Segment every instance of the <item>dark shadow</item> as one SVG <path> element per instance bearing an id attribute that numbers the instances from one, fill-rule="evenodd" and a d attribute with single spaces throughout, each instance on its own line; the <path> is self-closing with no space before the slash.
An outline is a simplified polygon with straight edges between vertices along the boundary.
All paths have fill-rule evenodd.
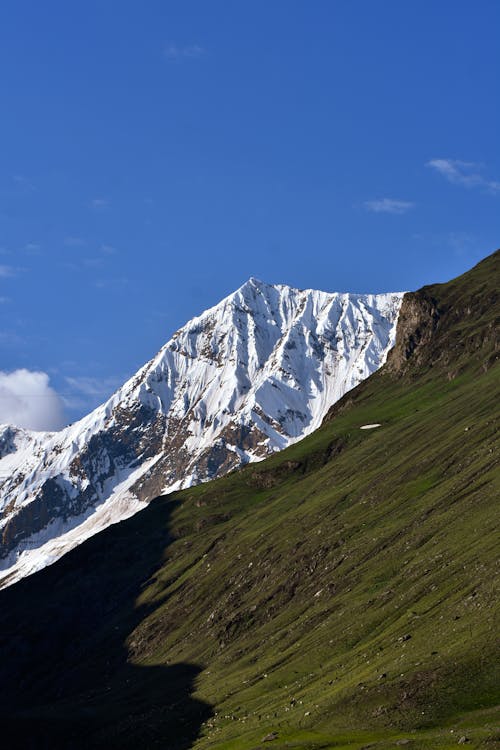
<path id="1" fill-rule="evenodd" d="M 126 639 L 153 609 L 146 606 L 136 607 L 136 600 L 146 583 L 162 564 L 164 553 L 170 541 L 169 521 L 176 502 L 167 498 L 159 498 L 143 511 L 130 519 L 107 529 L 68 554 L 52 566 L 0 592 L 0 736 L 3 747 L 42 750 L 46 748 L 156 748 L 187 750 L 197 738 L 202 723 L 213 714 L 210 706 L 192 697 L 194 682 L 202 667 L 181 663 L 170 666 L 137 666 L 128 661 Z"/>

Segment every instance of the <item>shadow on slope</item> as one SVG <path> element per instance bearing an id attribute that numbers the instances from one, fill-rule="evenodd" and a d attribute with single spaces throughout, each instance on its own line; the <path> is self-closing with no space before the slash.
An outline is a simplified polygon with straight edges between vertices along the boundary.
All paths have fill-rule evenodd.
<path id="1" fill-rule="evenodd" d="M 158 500 L 132 519 L 105 531 L 46 570 L 0 594 L 0 632 L 7 642 L 0 663 L 0 737 L 15 747 L 96 747 L 235 748 L 251 750 L 276 733 L 275 748 L 376 747 L 385 750 L 403 741 L 415 749 L 452 747 L 466 733 L 475 748 L 494 746 L 493 709 L 498 700 L 493 587 L 499 481 L 497 416 L 500 375 L 498 364 L 498 253 L 494 254 L 461 279 L 409 295 L 392 361 L 335 405 L 321 429 L 285 451 L 224 478 Z M 200 733 L 201 723 L 211 715 L 209 706 L 191 698 L 194 679 L 198 690 L 216 710 Z M 368 423 L 381 423 L 380 430 L 359 430 Z M 198 678 L 196 664 L 208 665 Z"/>
<path id="2" fill-rule="evenodd" d="M 191 697 L 195 681 L 202 668 L 194 664 L 180 663 L 167 666 L 138 666 L 128 662 L 127 637 L 149 614 L 149 607 L 135 604 L 141 590 L 161 564 L 165 549 L 172 540 L 169 531 L 169 520 L 176 503 L 163 499 L 150 506 L 147 519 L 135 517 L 112 527 L 68 554 L 54 565 L 0 593 L 0 632 L 7 636 L 1 647 L 0 694 L 0 721 L 2 741 L 10 748 L 101 747 L 166 747 L 178 750 L 191 747 L 197 736 L 201 725 L 212 713 L 209 705 Z"/>

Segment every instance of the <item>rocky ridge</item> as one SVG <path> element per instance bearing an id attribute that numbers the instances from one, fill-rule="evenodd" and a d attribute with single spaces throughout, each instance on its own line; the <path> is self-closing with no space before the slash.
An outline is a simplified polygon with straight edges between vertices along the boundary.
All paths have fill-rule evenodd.
<path id="1" fill-rule="evenodd" d="M 83 419 L 57 433 L 32 433 L 5 425 L 0 431 L 0 553 L 4 586 L 56 560 L 62 554 L 106 526 L 136 512 L 159 493 L 189 486 L 221 475 L 286 447 L 318 428 L 331 405 L 383 364 L 392 345 L 403 294 L 362 295 L 331 293 L 269 285 L 252 278 L 237 291 L 177 331 L 159 353 L 105 403 Z"/>

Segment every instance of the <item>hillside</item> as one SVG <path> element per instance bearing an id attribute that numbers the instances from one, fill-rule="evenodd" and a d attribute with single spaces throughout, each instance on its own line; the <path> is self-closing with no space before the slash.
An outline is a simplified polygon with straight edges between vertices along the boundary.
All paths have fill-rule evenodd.
<path id="1" fill-rule="evenodd" d="M 179 329 L 153 358 L 103 404 L 85 417 L 57 433 L 34 433 L 7 425 L 0 426 L 0 588 L 50 564 L 95 533 L 134 514 L 161 493 L 198 484 L 265 457 L 290 445 L 318 428 L 331 405 L 383 364 L 393 343 L 402 294 L 347 294 L 295 289 L 284 285 L 270 285 L 252 278 L 239 289 Z"/>
<path id="2" fill-rule="evenodd" d="M 500 488 L 497 423 L 500 386 L 498 355 L 500 252 L 495 252 L 463 277 L 404 296 L 395 345 L 385 366 L 338 402 L 319 430 L 284 451 L 223 478 L 155 500 L 139 514 L 93 537 L 50 567 L 0 592 L 1 669 L 0 674 L 0 727 L 7 746 L 27 748 L 81 747 L 252 750 L 259 748 L 412 748 L 497 747 L 498 655 L 495 651 L 495 554 L 498 537 L 497 500 Z"/>

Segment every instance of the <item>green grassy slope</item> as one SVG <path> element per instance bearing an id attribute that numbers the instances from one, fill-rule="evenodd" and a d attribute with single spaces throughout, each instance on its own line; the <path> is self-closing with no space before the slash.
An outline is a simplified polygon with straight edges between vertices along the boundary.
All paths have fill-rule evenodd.
<path id="1" fill-rule="evenodd" d="M 495 547 L 498 543 L 497 502 L 500 486 L 497 427 L 500 375 L 497 361 L 499 252 L 449 284 L 430 286 L 406 298 L 394 350 L 386 367 L 337 404 L 320 430 L 284 452 L 223 479 L 154 501 L 143 513 L 96 536 L 50 568 L 0 593 L 1 672 L 0 677 L 0 725 L 14 747 L 132 747 L 256 749 L 260 747 L 291 748 L 452 748 L 466 735 L 469 747 L 495 748 L 499 674 L 495 643 Z M 383 426 L 374 430 L 359 430 L 362 425 L 377 422 Z"/>

